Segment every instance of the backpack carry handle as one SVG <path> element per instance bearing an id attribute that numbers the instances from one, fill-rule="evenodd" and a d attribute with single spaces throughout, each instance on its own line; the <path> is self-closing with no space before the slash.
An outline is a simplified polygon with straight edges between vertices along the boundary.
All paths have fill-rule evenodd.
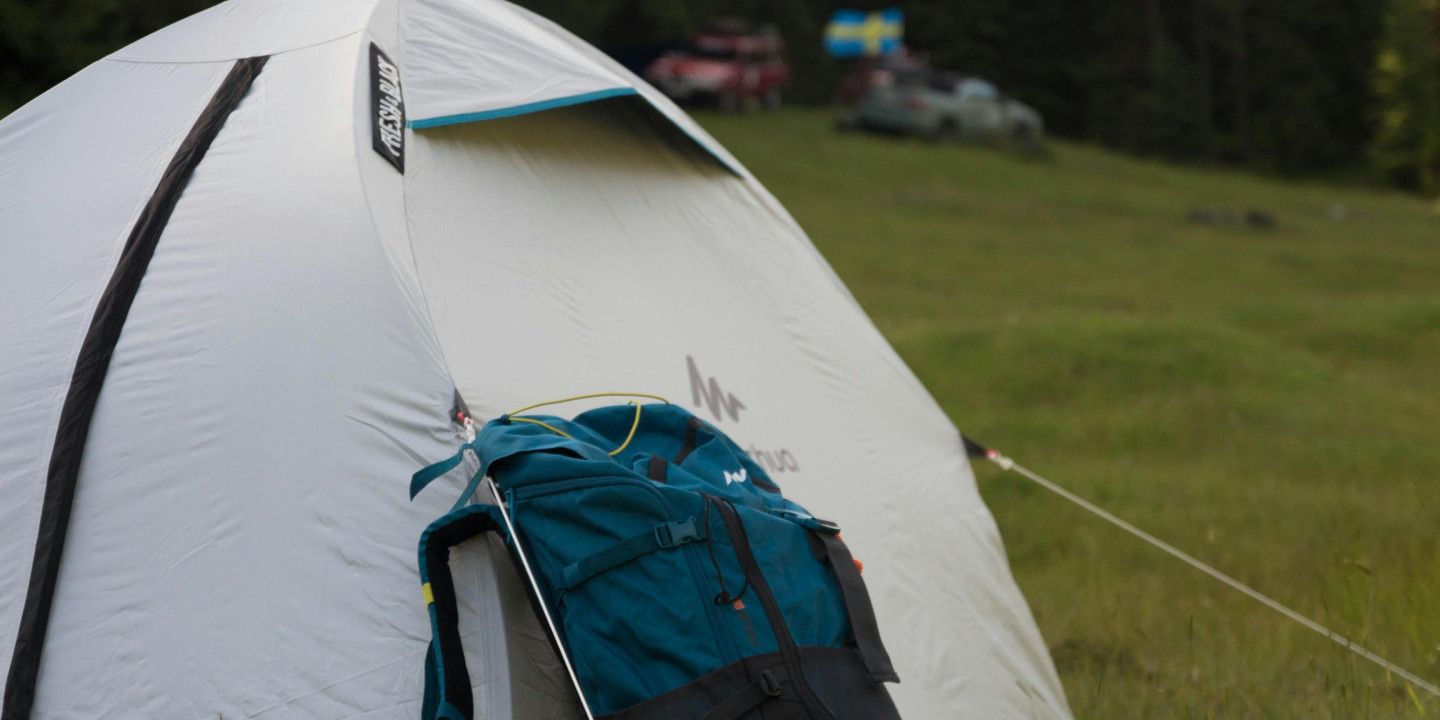
<path id="1" fill-rule="evenodd" d="M 532 424 L 542 427 L 568 440 L 575 440 L 571 435 L 545 422 L 533 418 L 517 417 L 522 413 L 542 407 L 587 399 L 606 397 L 624 397 L 654 399 L 669 406 L 670 400 L 654 394 L 606 392 L 582 395 L 532 404 L 501 416 L 502 420 Z M 474 452 L 479 460 L 478 440 L 472 437 L 453 456 L 424 468 L 413 474 L 410 486 L 410 496 L 412 500 L 428 485 L 461 465 L 466 451 Z M 452 509 L 457 510 L 464 505 L 478 488 L 481 478 L 485 475 L 489 465 L 501 457 L 491 457 L 481 460 L 480 470 L 473 478 Z M 642 405 L 635 403 L 636 409 L 635 417 L 628 436 L 620 446 L 607 454 L 613 457 L 623 451 L 630 443 L 639 427 Z M 472 428 L 472 420 L 466 416 L 466 429 Z"/>
<path id="2" fill-rule="evenodd" d="M 626 449 L 634 438 L 635 434 L 639 427 L 643 407 L 641 403 L 633 400 L 628 404 L 635 406 L 634 418 L 627 436 L 619 446 L 607 453 L 611 457 L 618 455 Z M 508 414 L 499 419 L 503 422 L 516 422 L 532 424 L 538 426 L 569 439 L 575 439 L 572 435 L 546 422 L 533 418 Z"/>
<path id="3" fill-rule="evenodd" d="M 621 397 L 653 399 L 669 406 L 670 401 L 662 396 L 643 393 L 602 392 L 582 395 L 538 403 L 526 406 L 501 416 L 502 421 L 527 423 L 539 426 L 566 438 L 573 439 L 570 434 L 543 421 L 532 418 L 520 417 L 522 413 L 542 407 L 551 406 L 586 399 L 605 397 Z M 613 457 L 624 451 L 631 443 L 639 426 L 642 410 L 642 404 L 632 399 L 630 403 L 635 406 L 634 420 L 626 439 L 615 449 L 607 453 Z"/>

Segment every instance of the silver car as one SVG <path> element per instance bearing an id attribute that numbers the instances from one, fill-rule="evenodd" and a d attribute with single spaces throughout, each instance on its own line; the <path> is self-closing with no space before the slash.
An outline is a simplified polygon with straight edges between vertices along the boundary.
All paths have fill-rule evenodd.
<path id="1" fill-rule="evenodd" d="M 1043 119 L 1035 109 L 1002 93 L 993 83 L 978 77 L 936 71 L 914 71 L 892 74 L 888 81 L 873 82 L 852 112 L 851 123 L 864 127 L 924 136 L 939 141 L 954 139 L 985 141 L 1007 140 L 1023 142 L 1037 141 L 1043 136 Z"/>

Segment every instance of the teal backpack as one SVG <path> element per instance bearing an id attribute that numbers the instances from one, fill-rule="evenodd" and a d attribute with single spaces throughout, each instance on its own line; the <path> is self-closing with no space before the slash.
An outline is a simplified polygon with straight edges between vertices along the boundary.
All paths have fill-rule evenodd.
<path id="1" fill-rule="evenodd" d="M 502 537 L 524 579 L 529 576 L 536 611 L 553 621 L 553 642 L 572 667 L 586 715 L 607 720 L 898 720 L 899 715 L 882 683 L 899 681 L 882 643 L 868 592 L 835 523 L 818 519 L 785 497 L 764 470 L 724 434 L 676 405 L 634 403 L 588 411 L 568 421 L 556 417 L 507 415 L 490 422 L 456 456 L 415 473 L 410 496 L 458 465 L 467 449 L 475 452 L 481 465 L 454 509 L 424 530 L 419 547 L 419 568 L 434 633 L 427 658 L 422 720 L 473 720 L 471 686 L 461 645 L 448 553 L 456 544 L 489 532 Z M 468 502 L 487 475 L 504 506 Z"/>

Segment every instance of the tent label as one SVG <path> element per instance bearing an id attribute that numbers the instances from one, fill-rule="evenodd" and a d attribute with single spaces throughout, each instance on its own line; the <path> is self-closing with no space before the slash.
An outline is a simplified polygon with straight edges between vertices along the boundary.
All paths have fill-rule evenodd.
<path id="1" fill-rule="evenodd" d="M 404 166 L 404 137 L 405 115 L 399 70 L 375 44 L 370 44 L 370 62 L 372 126 L 372 148 L 403 174 Z"/>

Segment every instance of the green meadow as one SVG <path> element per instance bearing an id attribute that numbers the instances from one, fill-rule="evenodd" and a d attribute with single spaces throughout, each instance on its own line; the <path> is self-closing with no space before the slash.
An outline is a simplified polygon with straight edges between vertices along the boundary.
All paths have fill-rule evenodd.
<path id="1" fill-rule="evenodd" d="M 965 433 L 1420 675 L 1440 680 L 1440 206 L 1402 194 L 1141 160 L 1054 140 L 1047 159 L 1001 150 L 832 131 L 828 110 L 800 110 L 771 115 L 699 117 L 792 212 L 890 341 Z M 1045 636 L 1076 716 L 1087 720 L 1197 718 L 1440 718 L 1440 700 L 1015 475 L 977 465 L 980 487 L 1005 536 L 1011 566 Z M 1189 221 L 1193 208 L 1262 209 L 1275 217 L 1274 228 Z"/>

